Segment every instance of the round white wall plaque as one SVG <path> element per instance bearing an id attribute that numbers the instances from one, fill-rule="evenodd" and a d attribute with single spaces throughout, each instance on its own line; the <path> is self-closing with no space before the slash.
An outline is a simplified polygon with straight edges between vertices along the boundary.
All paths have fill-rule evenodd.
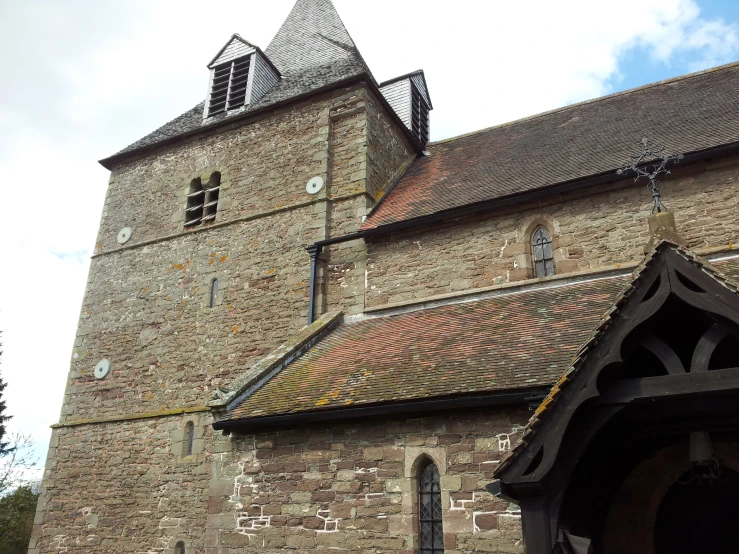
<path id="1" fill-rule="evenodd" d="M 107 376 L 110 370 L 110 361 L 107 359 L 101 359 L 96 365 L 94 369 L 94 375 L 96 379 L 102 379 Z"/>
<path id="2" fill-rule="evenodd" d="M 306 191 L 310 194 L 316 194 L 321 191 L 324 185 L 324 181 L 322 177 L 318 176 L 311 178 L 308 182 L 306 186 Z"/>
<path id="3" fill-rule="evenodd" d="M 131 238 L 132 234 L 132 229 L 129 227 L 125 227 L 118 232 L 117 238 L 117 242 L 122 245 L 126 243 Z"/>

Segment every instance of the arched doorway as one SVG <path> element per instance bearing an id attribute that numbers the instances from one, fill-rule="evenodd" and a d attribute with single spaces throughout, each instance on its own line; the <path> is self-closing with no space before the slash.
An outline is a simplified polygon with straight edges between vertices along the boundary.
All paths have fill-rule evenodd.
<path id="1" fill-rule="evenodd" d="M 713 484 L 697 478 L 690 472 L 683 475 L 669 490 L 662 501 L 658 510 L 654 533 L 655 543 L 655 554 L 692 554 L 703 552 L 714 554 L 733 554 L 739 552 L 739 473 L 723 467 L 721 479 Z"/>

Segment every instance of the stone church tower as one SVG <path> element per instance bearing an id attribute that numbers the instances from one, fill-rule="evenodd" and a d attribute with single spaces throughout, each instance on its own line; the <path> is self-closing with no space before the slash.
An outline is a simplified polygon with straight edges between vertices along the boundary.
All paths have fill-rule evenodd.
<path id="1" fill-rule="evenodd" d="M 436 143 L 429 143 L 431 96 L 422 70 L 378 84 L 329 0 L 299 0 L 265 50 L 234 34 L 210 62 L 206 101 L 101 163 L 111 172 L 59 421 L 54 427 L 29 553 L 233 554 L 244 552 L 498 553 L 621 552 L 631 535 L 638 553 L 666 554 L 685 499 L 670 492 L 685 473 L 708 467 L 733 487 L 739 452 L 729 419 L 736 400 L 739 323 L 735 278 L 739 273 L 739 196 L 738 63 L 652 85 Z M 667 211 L 655 210 L 641 183 L 616 172 L 646 136 L 684 156 L 664 181 Z M 712 399 L 664 406 L 674 416 L 668 432 L 638 406 L 696 393 Z M 630 438 L 613 405 L 645 426 L 633 449 L 614 447 Z M 635 533 L 629 497 L 653 508 Z M 606 486 L 609 451 L 630 469 Z M 570 479 L 561 469 L 581 457 L 590 464 Z M 680 454 L 690 444 L 714 446 L 717 454 Z M 609 367 L 598 365 L 607 346 L 623 354 Z M 575 444 L 565 430 L 577 428 L 593 440 Z M 653 488 L 648 481 L 654 467 L 666 478 Z M 712 536 L 730 536 L 726 526 L 702 530 Z M 606 493 L 589 496 L 588 477 Z M 617 331 L 638 316 L 640 324 L 617 336 Z M 588 420 L 604 426 L 583 431 Z"/>

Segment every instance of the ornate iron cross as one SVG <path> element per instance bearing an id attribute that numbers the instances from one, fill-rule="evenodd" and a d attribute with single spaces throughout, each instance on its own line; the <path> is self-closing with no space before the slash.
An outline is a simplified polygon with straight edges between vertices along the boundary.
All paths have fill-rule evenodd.
<path id="1" fill-rule="evenodd" d="M 647 138 L 643 138 L 641 142 L 642 144 L 642 152 L 630 155 L 631 163 L 625 165 L 621 168 L 617 170 L 617 174 L 626 176 L 630 174 L 635 174 L 634 182 L 637 182 L 640 178 L 644 177 L 649 180 L 647 186 L 651 192 L 654 200 L 654 205 L 651 213 L 667 210 L 661 201 L 660 194 L 661 183 L 656 179 L 660 174 L 668 175 L 672 172 L 666 168 L 670 162 L 677 163 L 684 158 L 684 154 L 679 154 L 667 155 L 663 153 L 664 147 L 653 146 Z M 644 163 L 646 159 L 650 163 Z"/>

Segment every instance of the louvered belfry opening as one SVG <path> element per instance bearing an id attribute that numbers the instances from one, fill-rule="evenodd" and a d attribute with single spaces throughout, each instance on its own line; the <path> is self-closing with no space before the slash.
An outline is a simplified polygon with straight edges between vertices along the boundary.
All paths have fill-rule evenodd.
<path id="1" fill-rule="evenodd" d="M 193 179 L 190 186 L 190 191 L 188 195 L 185 217 L 185 227 L 193 227 L 202 223 L 206 223 L 214 221 L 216 217 L 219 196 L 221 176 L 219 172 L 214 172 L 210 177 L 204 187 L 201 178 Z"/>
<path id="2" fill-rule="evenodd" d="M 423 469 L 420 476 L 419 491 L 419 532 L 420 554 L 444 554 L 440 476 L 437 466 L 430 461 Z"/>
<path id="3" fill-rule="evenodd" d="M 239 108 L 245 104 L 251 59 L 250 55 L 216 66 L 213 71 L 213 77 L 208 112 L 208 116 Z"/>
<path id="4" fill-rule="evenodd" d="M 429 108 L 422 96 L 415 83 L 411 83 L 411 131 L 419 140 L 424 145 L 429 141 Z"/>
<path id="5" fill-rule="evenodd" d="M 196 178 L 191 182 L 190 189 L 188 196 L 185 217 L 185 226 L 193 226 L 198 224 L 202 221 L 204 198 L 204 192 L 200 178 Z"/>
<path id="6" fill-rule="evenodd" d="M 215 220 L 219 196 L 221 178 L 219 173 L 215 172 L 211 176 L 205 189 L 205 193 L 203 215 L 203 222 L 207 222 Z"/>

